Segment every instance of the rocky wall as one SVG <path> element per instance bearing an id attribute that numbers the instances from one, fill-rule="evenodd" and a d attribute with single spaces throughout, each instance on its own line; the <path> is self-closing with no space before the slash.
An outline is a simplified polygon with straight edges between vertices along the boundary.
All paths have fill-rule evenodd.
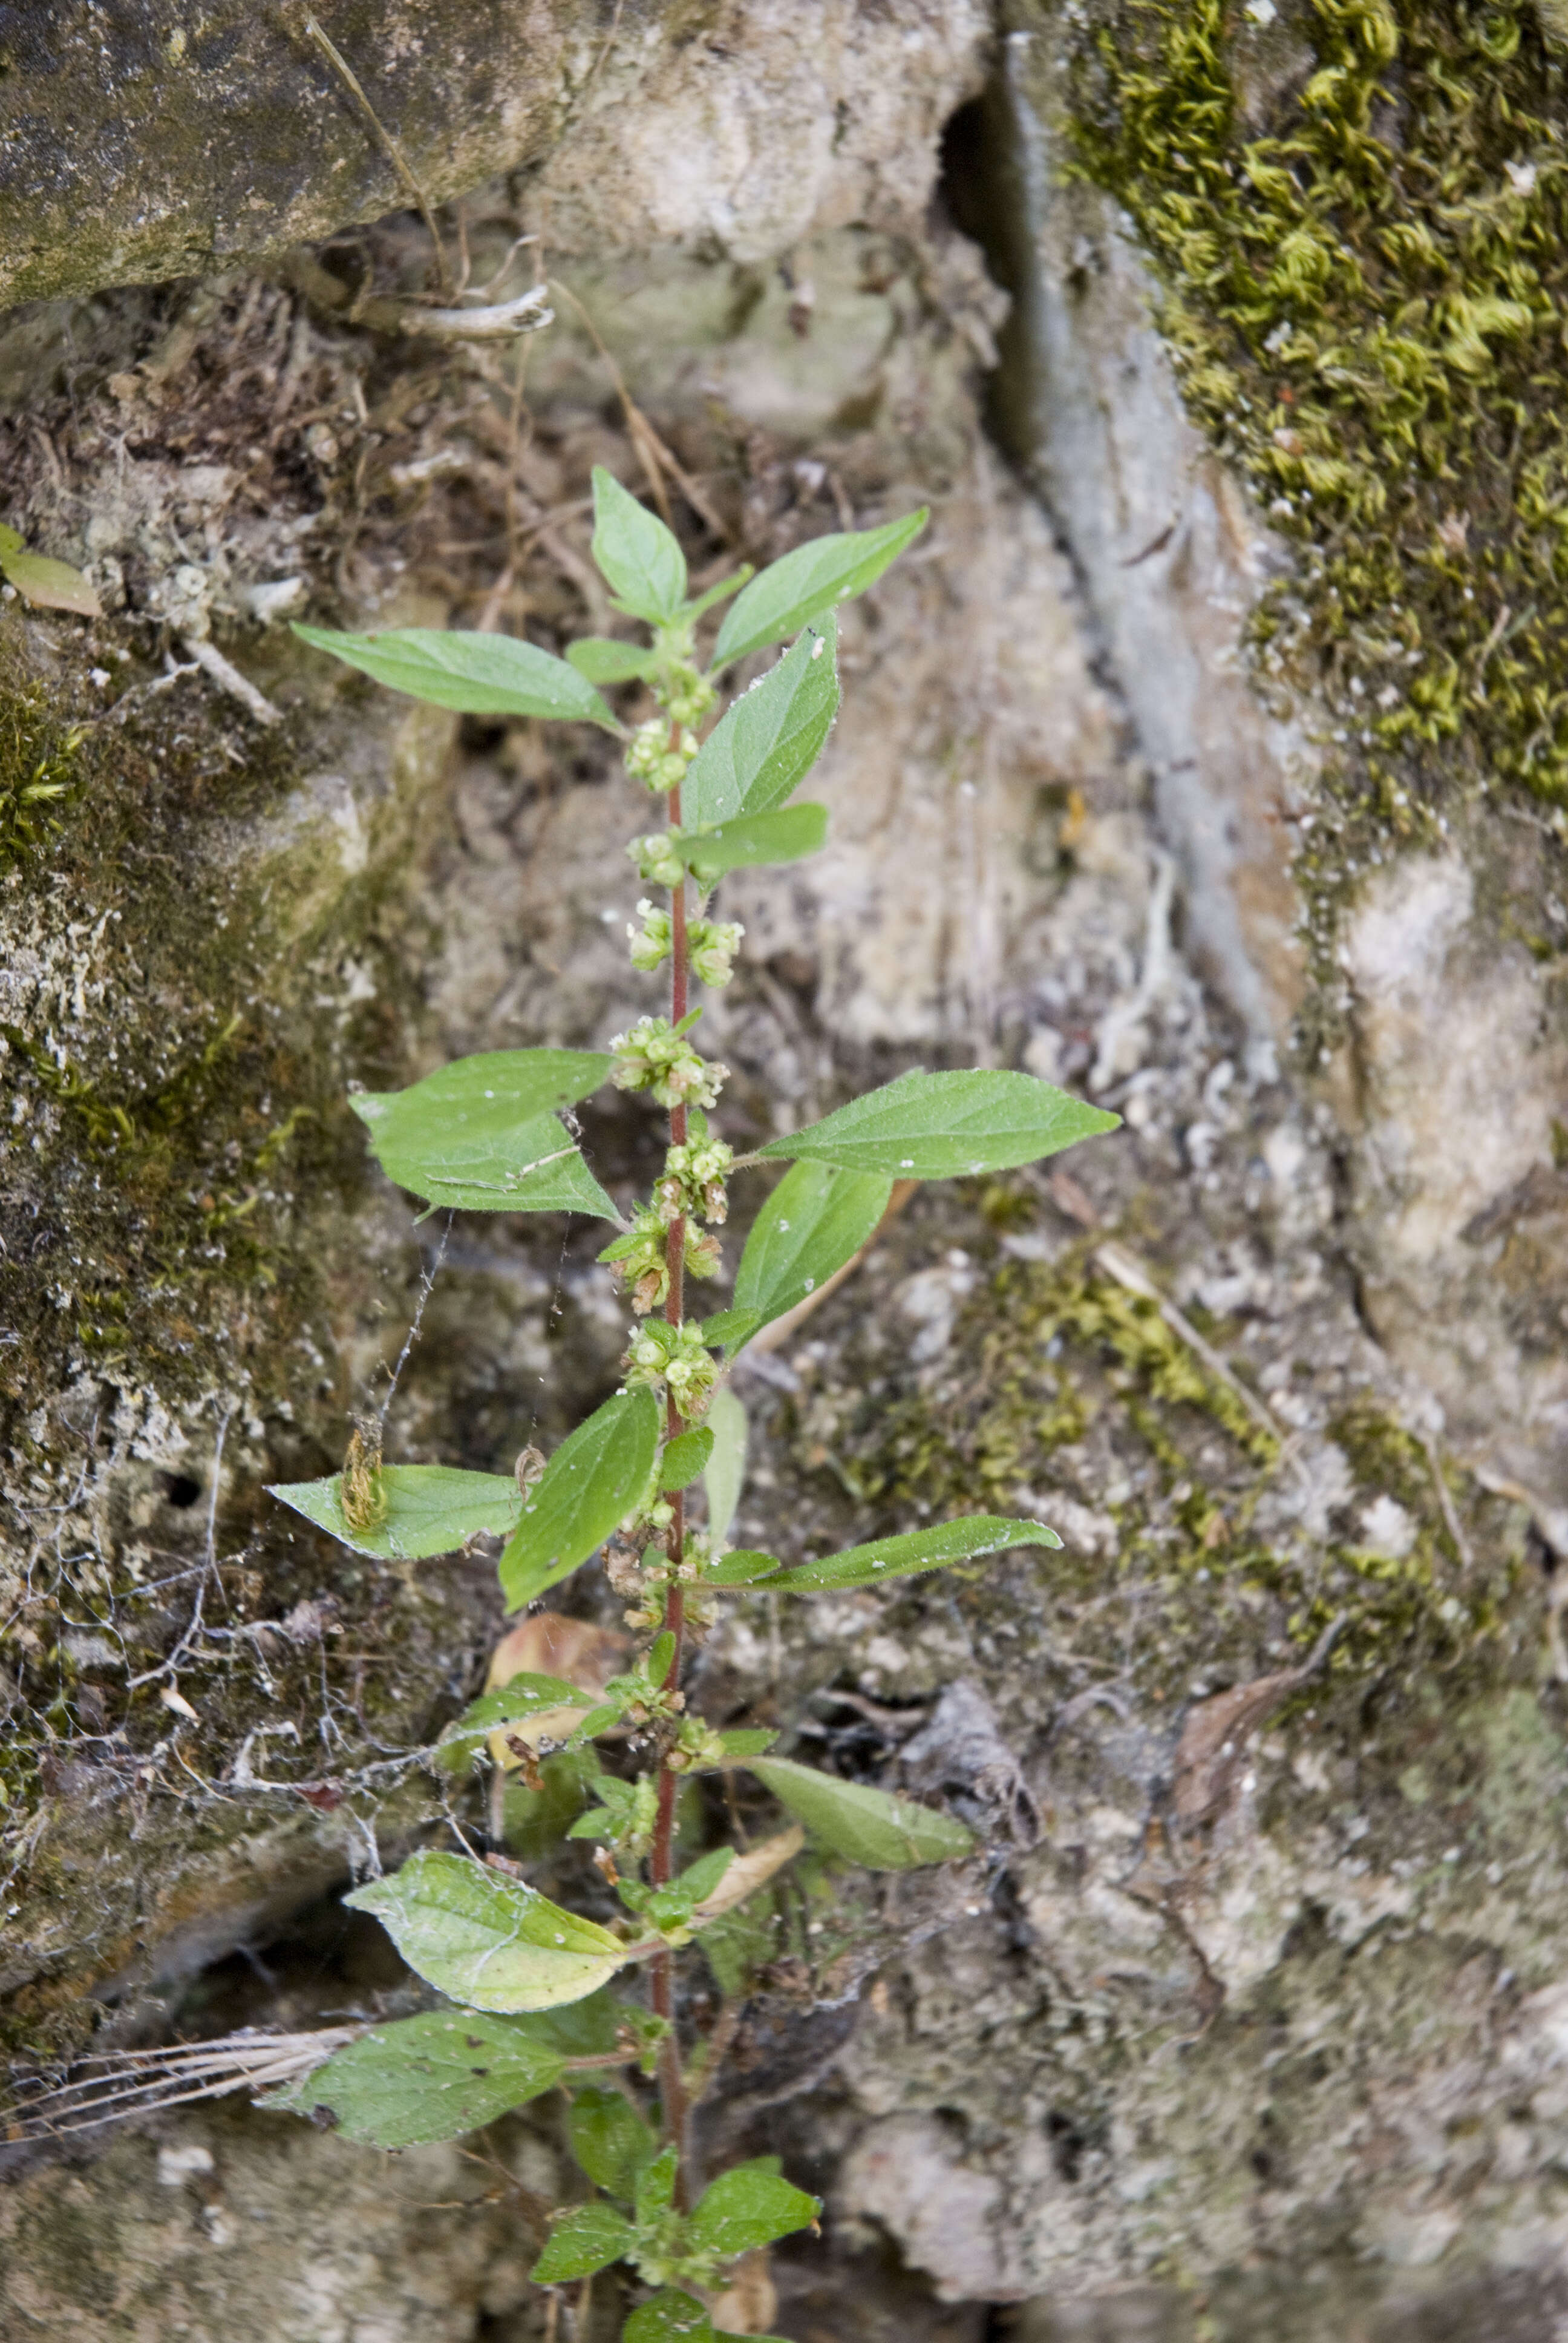
<path id="1" fill-rule="evenodd" d="M 1411 779 L 1418 830 L 1353 798 L 1342 721 L 1360 669 L 1270 665 L 1265 621 L 1319 562 L 1192 372 L 1199 297 L 1163 241 L 1147 94 L 1092 78 L 1101 16 L 983 16 L 895 6 L 608 12 L 405 39 L 393 11 L 322 13 L 440 213 L 451 268 L 508 293 L 548 272 L 557 321 L 509 351 L 433 340 L 408 321 L 434 284 L 428 234 L 309 33 L 172 19 L 136 70 L 102 52 L 126 146 L 82 144 L 106 247 L 55 235 L 32 196 L 25 311 L 8 345 L 0 513 L 98 586 L 101 621 L 0 608 L 8 1438 L 3 1983 L 16 2083 L 85 2050 L 406 2008 L 410 1981 L 335 1893 L 444 1821 L 487 1815 L 416 1755 L 477 1684 L 499 1609 L 484 1555 L 403 1570 L 357 1564 L 276 1518 L 263 1483 L 333 1468 L 352 1408 L 387 1404 L 389 1454 L 498 1468 L 609 1386 L 623 1316 L 582 1226 L 426 1223 L 366 1166 L 345 1089 L 390 1087 L 464 1049 L 602 1042 L 647 1002 L 621 952 L 634 808 L 607 751 L 529 727 L 457 723 L 323 671 L 286 620 L 499 624 L 557 648 L 608 617 L 587 553 L 589 467 L 648 486 L 647 415 L 676 467 L 661 478 L 699 577 L 930 501 L 922 548 L 843 621 L 844 709 L 820 772 L 833 847 L 786 880 L 732 884 L 744 971 L 710 1010 L 735 1135 L 753 1141 L 909 1063 L 1021 1063 L 1119 1109 L 1126 1131 L 1060 1168 L 919 1195 L 852 1283 L 742 1380 L 758 1441 L 739 1534 L 799 1555 L 966 1506 L 1040 1508 L 1065 1551 L 780 1616 L 743 1596 L 702 1659 L 709 1702 L 849 1774 L 946 1799 L 986 1834 L 987 1859 L 927 1881 L 815 1882 L 748 1996 L 706 2127 L 712 2153 L 778 2146 L 829 2205 L 827 2247 L 779 2257 L 758 2321 L 803 2338 L 1550 2336 L 1562 2317 L 1563 1662 L 1550 1576 L 1563 1537 L 1560 841 L 1549 793 L 1490 798 L 1462 764 Z M 552 2315 L 523 2272 L 558 2171 L 547 2125 L 391 2161 L 233 2102 L 9 2157 L 0 2300 L 20 2333 L 279 2338 L 535 2336 Z M 1287 126 L 1329 19 L 1116 19 L 1124 65 L 1160 40 L 1171 87 L 1214 51 L 1254 131 Z M 650 1133 L 625 1103 L 584 1119 L 612 1192 L 647 1179 Z M 27 77 L 61 70 L 31 25 L 1 86 L 28 186 Z M 145 156 L 182 113 L 228 125 L 148 193 Z M 541 1861 L 538 1817 L 513 1794 L 510 1845 Z M 615 2331 L 606 2290 L 579 2332 Z"/>

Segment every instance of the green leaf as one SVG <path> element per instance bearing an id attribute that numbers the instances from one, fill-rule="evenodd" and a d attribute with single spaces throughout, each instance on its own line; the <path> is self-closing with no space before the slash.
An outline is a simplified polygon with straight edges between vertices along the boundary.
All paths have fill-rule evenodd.
<path id="1" fill-rule="evenodd" d="M 978 1514 L 888 1538 L 788 1568 L 765 1582 L 770 1592 L 803 1594 L 873 1584 L 1026 1545 L 1059 1548 L 1062 1541 L 1042 1523 Z"/>
<path id="2" fill-rule="evenodd" d="M 750 1550 L 738 1550 L 721 1557 L 709 1567 L 704 1577 L 704 1584 L 718 1587 L 748 1585 L 759 1583 L 772 1583 L 785 1568 L 779 1558 L 769 1554 Z"/>
<path id="3" fill-rule="evenodd" d="M 769 1142 L 757 1151 L 761 1157 L 819 1161 L 862 1172 L 924 1179 L 965 1176 L 1010 1168 L 1050 1155 L 1089 1137 L 1118 1127 L 1121 1118 L 1087 1104 L 1024 1072 L 979 1070 L 950 1072 L 911 1072 L 840 1109 L 821 1121 Z"/>
<path id="4" fill-rule="evenodd" d="M 266 2102 L 308 2115 L 316 2107 L 330 2108 L 347 2137 L 392 2148 L 446 2140 L 477 2128 L 555 2087 L 565 2071 L 563 2056 L 499 2019 L 472 2012 L 433 2011 L 378 2027 L 336 2054 L 282 2098 Z"/>
<path id="5" fill-rule="evenodd" d="M 739 592 L 755 574 L 753 565 L 744 562 L 736 570 L 711 586 L 699 596 L 686 604 L 682 615 L 687 620 L 694 620 L 718 603 Z"/>
<path id="6" fill-rule="evenodd" d="M 626 2029 L 639 2026 L 647 2015 L 639 2006 L 619 2001 L 606 1988 L 587 1998 L 544 2012 L 511 2016 L 505 2023 L 564 2058 L 605 2056 L 620 2047 Z"/>
<path id="7" fill-rule="evenodd" d="M 620 1520 L 634 1510 L 648 1488 L 657 1463 L 660 1430 L 658 1407 L 651 1390 L 641 1389 L 614 1394 L 562 1443 L 525 1499 L 522 1515 L 500 1560 L 499 1574 L 508 1610 L 517 1610 L 568 1574 L 603 1543 Z"/>
<path id="8" fill-rule="evenodd" d="M 0 552 L 0 570 L 33 607 L 55 608 L 95 618 L 104 615 L 96 592 L 81 571 L 62 561 L 24 551 L 19 537 L 14 546 L 6 545 Z M 15 533 L 6 530 L 7 538 Z"/>
<path id="9" fill-rule="evenodd" d="M 876 1232 L 891 1195 L 892 1181 L 884 1175 L 853 1172 L 814 1161 L 800 1161 L 790 1170 L 768 1199 L 749 1236 L 736 1277 L 735 1306 L 756 1311 L 761 1323 L 786 1314 L 849 1262 Z"/>
<path id="10" fill-rule="evenodd" d="M 522 639 L 487 633 L 415 628 L 356 635 L 295 623 L 292 630 L 302 639 L 417 699 L 458 712 L 591 721 L 617 734 L 620 729 L 603 698 L 575 668 Z"/>
<path id="11" fill-rule="evenodd" d="M 688 1430 L 668 1442 L 662 1453 L 659 1469 L 659 1487 L 662 1492 L 672 1493 L 685 1488 L 706 1470 L 715 1444 L 715 1435 L 709 1425 Z"/>
<path id="12" fill-rule="evenodd" d="M 351 1530 L 341 1512 L 341 1475 L 295 1484 L 273 1484 L 267 1492 L 357 1552 L 389 1559 L 424 1559 L 457 1551 L 475 1534 L 508 1534 L 518 1519 L 522 1499 L 515 1478 L 449 1468 L 394 1465 L 383 1468 L 380 1479 L 386 1507 L 385 1520 L 373 1529 Z"/>
<path id="13" fill-rule="evenodd" d="M 622 2343 L 719 2343 L 709 2314 L 700 2303 L 683 2292 L 666 2288 L 629 2315 L 622 2329 Z M 769 2343 L 769 2338 L 753 2338 L 753 2343 Z"/>
<path id="14" fill-rule="evenodd" d="M 829 734 L 839 700 L 833 627 L 830 621 L 803 636 L 790 651 L 730 707 L 688 769 L 681 794 L 683 820 L 689 824 L 720 822 L 769 811 L 783 803 L 815 762 Z"/>
<path id="15" fill-rule="evenodd" d="M 687 564 L 680 546 L 666 524 L 628 492 L 603 466 L 595 466 L 592 477 L 595 513 L 592 558 L 625 610 L 654 625 L 679 617 L 687 594 Z"/>
<path id="16" fill-rule="evenodd" d="M 704 1764 L 694 1766 L 692 1771 L 718 1770 L 749 1762 L 752 1758 L 765 1753 L 779 1737 L 778 1731 L 758 1728 L 740 1728 L 721 1733 L 719 1737 L 723 1754 L 710 1765 Z"/>
<path id="17" fill-rule="evenodd" d="M 417 1853 L 395 1874 L 356 1889 L 344 1903 L 378 1916 L 411 1968 L 447 1996 L 479 2010 L 504 2012 L 544 2009 L 579 1999 L 603 1986 L 624 1962 L 620 1941 L 601 1927 L 557 1906 L 531 1888 L 465 1857 L 428 1850 Z"/>
<path id="18" fill-rule="evenodd" d="M 849 1784 L 793 1762 L 768 1757 L 749 1760 L 749 1767 L 779 1800 L 823 1845 L 870 1869 L 894 1871 L 959 1858 L 973 1851 L 973 1834 L 947 1815 L 864 1785 Z"/>
<path id="19" fill-rule="evenodd" d="M 705 891 L 726 872 L 735 868 L 785 865 L 819 850 L 827 837 L 828 811 L 822 805 L 808 802 L 758 814 L 735 817 L 699 833 L 689 829 L 674 835 L 674 847 Z"/>
<path id="20" fill-rule="evenodd" d="M 788 637 L 839 602 L 864 592 L 926 525 L 928 508 L 873 530 L 829 535 L 797 548 L 753 579 L 729 612 L 715 646 L 713 664 L 716 669 Z"/>
<path id="21" fill-rule="evenodd" d="M 498 1726 L 520 1722 L 563 1708 L 579 1712 L 591 1705 L 593 1697 L 568 1681 L 539 1673 L 519 1672 L 506 1685 L 476 1700 L 440 1736 L 444 1750 L 460 1743 L 476 1744 Z"/>
<path id="22" fill-rule="evenodd" d="M 701 1338 L 707 1347 L 732 1346 L 737 1348 L 755 1332 L 761 1322 L 756 1312 L 732 1309 L 715 1313 L 701 1322 Z"/>
<path id="23" fill-rule="evenodd" d="M 654 2227 L 661 2214 L 668 2212 L 672 2204 L 678 2174 L 678 2150 L 671 2143 L 638 2176 L 636 2196 L 636 2219 L 639 2229 Z"/>
<path id="24" fill-rule="evenodd" d="M 575 2093 L 568 2116 L 568 2133 L 571 2154 L 588 2178 L 623 2203 L 632 2203 L 638 2177 L 658 2151 L 658 2142 L 652 2131 L 622 2092 L 593 2087 Z"/>
<path id="25" fill-rule="evenodd" d="M 709 1405 L 708 1423 L 714 1444 L 702 1473 L 709 1508 L 709 1534 L 712 1544 L 722 1542 L 735 1518 L 745 1478 L 749 1427 L 744 1405 L 727 1383 L 717 1388 Z"/>
<path id="26" fill-rule="evenodd" d="M 577 1210 L 615 1221 L 616 1209 L 586 1166 L 554 1111 L 573 1105 L 603 1085 L 614 1061 L 608 1053 L 552 1050 L 482 1052 L 447 1064 L 398 1092 L 352 1094 L 349 1102 L 366 1126 L 376 1158 L 390 1177 L 436 1207 L 509 1211 Z"/>
<path id="27" fill-rule="evenodd" d="M 579 639 L 568 646 L 565 656 L 572 667 L 592 685 L 614 685 L 634 679 L 648 679 L 656 670 L 656 655 L 648 648 L 614 639 L 590 637 Z"/>
<path id="28" fill-rule="evenodd" d="M 688 2247 L 694 2253 L 725 2262 L 813 2224 L 820 2211 L 819 2201 L 784 2180 L 769 2159 L 758 2159 L 722 2173 L 709 2185 L 691 2214 L 688 2232 Z"/>
<path id="29" fill-rule="evenodd" d="M 555 2285 L 588 2277 L 624 2258 L 636 2241 L 636 2233 L 625 2218 L 605 2204 L 595 2202 L 567 2210 L 554 2224 L 549 2239 L 530 2274 L 533 2284 Z"/>

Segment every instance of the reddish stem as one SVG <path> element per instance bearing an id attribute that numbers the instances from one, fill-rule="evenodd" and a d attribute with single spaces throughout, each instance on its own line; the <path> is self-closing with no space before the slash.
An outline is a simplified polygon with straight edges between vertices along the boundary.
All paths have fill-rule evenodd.
<path id="1" fill-rule="evenodd" d="M 658 2076 L 664 2135 L 678 2149 L 676 2203 L 684 2209 L 688 2202 L 688 2099 L 675 2026 L 673 1953 L 665 1949 L 650 1961 L 650 2002 L 654 2013 L 667 2021 L 670 2029 L 660 2046 Z M 684 1494 L 678 1491 L 672 1495 L 673 1516 L 667 1534 L 666 1551 L 671 1572 L 664 1623 L 675 1640 L 664 1684 L 669 1692 L 678 1689 L 684 1658 L 684 1598 L 677 1573 L 684 1555 Z M 678 1776 L 666 1763 L 660 1768 L 649 1873 L 655 1887 L 667 1884 L 671 1875 Z M 672 932 L 671 1024 L 678 1024 L 687 1014 L 689 985 L 686 889 L 684 878 L 671 892 Z M 681 1324 L 684 1306 L 685 1215 L 678 1216 L 669 1224 L 665 1249 L 668 1284 L 665 1318 L 672 1327 Z M 670 1145 L 686 1144 L 689 1113 L 682 1103 L 669 1110 Z M 675 1438 L 684 1427 L 673 1393 L 667 1398 L 666 1436 Z M 669 793 L 669 824 L 674 830 L 681 824 L 679 787 Z M 678 746 L 680 728 L 671 723 L 670 748 Z"/>

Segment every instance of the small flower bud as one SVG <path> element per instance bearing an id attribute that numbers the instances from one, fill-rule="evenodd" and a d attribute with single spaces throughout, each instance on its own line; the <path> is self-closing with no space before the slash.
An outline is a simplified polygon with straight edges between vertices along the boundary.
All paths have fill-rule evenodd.
<path id="1" fill-rule="evenodd" d="M 673 923 L 669 911 L 655 908 L 647 899 L 641 899 L 637 907 L 643 922 L 641 931 L 628 922 L 627 931 L 629 940 L 629 956 L 633 966 L 646 972 L 653 971 L 671 953 L 673 940 Z"/>
<path id="2" fill-rule="evenodd" d="M 689 923 L 688 937 L 689 964 L 698 980 L 715 989 L 722 989 L 731 981 L 733 959 L 745 930 L 739 923 L 719 923 L 698 917 Z"/>
<path id="3" fill-rule="evenodd" d="M 625 850 L 644 883 L 658 885 L 673 890 L 678 888 L 684 877 L 684 866 L 674 848 L 669 832 L 658 832 L 632 839 Z"/>

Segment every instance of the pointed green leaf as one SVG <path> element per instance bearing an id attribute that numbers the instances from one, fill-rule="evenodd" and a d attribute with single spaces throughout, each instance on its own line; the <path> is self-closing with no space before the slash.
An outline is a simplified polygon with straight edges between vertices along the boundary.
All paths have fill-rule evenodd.
<path id="1" fill-rule="evenodd" d="M 766 1582 L 770 1592 L 802 1594 L 874 1584 L 1030 1544 L 1058 1549 L 1062 1543 L 1055 1532 L 1040 1523 L 977 1514 L 872 1543 L 784 1569 Z"/>
<path id="2" fill-rule="evenodd" d="M 475 1700 L 441 1736 L 442 1750 L 456 1750 L 460 1745 L 476 1745 L 496 1728 L 564 1709 L 580 1713 L 592 1698 L 581 1687 L 548 1674 L 522 1671 L 499 1688 Z"/>
<path id="3" fill-rule="evenodd" d="M 753 1333 L 762 1322 L 755 1311 L 728 1310 L 714 1314 L 702 1322 L 701 1332 L 703 1343 L 710 1349 L 727 1345 L 736 1349 Z"/>
<path id="4" fill-rule="evenodd" d="M 794 634 L 822 613 L 866 590 L 926 525 L 928 508 L 873 530 L 829 535 L 796 548 L 754 578 L 729 612 L 715 647 L 713 664 L 716 669 Z"/>
<path id="5" fill-rule="evenodd" d="M 588 2177 L 622 2203 L 632 2203 L 639 2176 L 658 2152 L 658 2138 L 623 2093 L 595 2087 L 575 2093 L 568 2116 L 568 2133 L 572 2156 Z"/>
<path id="6" fill-rule="evenodd" d="M 753 565 L 744 562 L 736 570 L 709 587 L 699 596 L 686 604 L 682 615 L 686 619 L 694 620 L 717 604 L 739 592 L 755 574 Z"/>
<path id="7" fill-rule="evenodd" d="M 863 1785 L 847 1783 L 791 1761 L 765 1757 L 749 1760 L 749 1768 L 773 1795 L 823 1845 L 872 1870 L 900 1870 L 962 1857 L 973 1851 L 973 1835 L 952 1818 L 916 1804 Z"/>
<path id="8" fill-rule="evenodd" d="M 819 1161 L 850 1170 L 919 1180 L 977 1174 L 1021 1165 L 1119 1126 L 1121 1119 L 1070 1096 L 1029 1073 L 977 1070 L 948 1072 L 913 1071 L 840 1109 L 821 1121 L 770 1141 L 757 1151 L 764 1158 Z"/>
<path id="9" fill-rule="evenodd" d="M 785 1568 L 779 1558 L 769 1554 L 753 1550 L 737 1550 L 722 1556 L 711 1565 L 705 1574 L 705 1584 L 717 1587 L 730 1587 L 773 1582 Z"/>
<path id="10" fill-rule="evenodd" d="M 660 1428 L 658 1406 L 649 1389 L 618 1393 L 605 1403 L 557 1449 L 540 1479 L 528 1493 L 520 1520 L 500 1560 L 499 1574 L 508 1610 L 518 1610 L 569 1574 L 605 1541 L 620 1520 L 634 1510 L 650 1485 L 658 1457 Z"/>
<path id="11" fill-rule="evenodd" d="M 708 2187 L 690 2216 L 687 2242 L 692 2252 L 723 2263 L 814 2224 L 820 2210 L 819 2201 L 784 2180 L 769 2157 L 737 2166 L 718 2177 Z"/>
<path id="12" fill-rule="evenodd" d="M 829 734 L 839 699 L 834 632 L 830 620 L 807 632 L 790 651 L 732 705 L 688 769 L 681 794 L 683 820 L 689 824 L 718 822 L 769 811 L 782 804 L 815 762 Z"/>
<path id="13" fill-rule="evenodd" d="M 589 682 L 596 685 L 614 685 L 634 679 L 647 679 L 655 672 L 656 657 L 648 648 L 613 639 L 591 637 L 579 639 L 568 646 L 565 656 L 572 667 Z"/>
<path id="14" fill-rule="evenodd" d="M 420 1851 L 392 1875 L 363 1885 L 344 1898 L 346 1904 L 378 1916 L 410 1966 L 442 1993 L 475 2009 L 496 2012 L 545 2009 L 594 1994 L 624 1963 L 623 1946 L 608 1931 L 555 1905 L 527 1885 L 470 1860 L 437 1851 Z"/>
<path id="15" fill-rule="evenodd" d="M 617 733 L 620 728 L 601 695 L 574 667 L 519 639 L 487 633 L 414 628 L 356 635 L 295 623 L 292 630 L 302 639 L 417 699 L 458 712 L 591 721 Z"/>
<path id="16" fill-rule="evenodd" d="M 653 625 L 679 616 L 687 593 L 687 564 L 679 544 L 667 526 L 620 485 L 603 466 L 595 466 L 592 479 L 596 519 L 592 548 L 594 560 L 625 609 Z"/>
<path id="17" fill-rule="evenodd" d="M 508 1535 L 518 1519 L 523 1498 L 514 1477 L 449 1469 L 449 1466 L 385 1466 L 380 1476 L 386 1511 L 384 1520 L 372 1529 L 351 1530 L 341 1512 L 341 1475 L 295 1484 L 273 1484 L 267 1492 L 357 1552 L 391 1559 L 420 1560 L 457 1551 L 476 1534 Z"/>
<path id="18" fill-rule="evenodd" d="M 745 1478 L 749 1428 L 745 1407 L 727 1383 L 718 1387 L 709 1406 L 708 1427 L 713 1437 L 713 1448 L 702 1472 L 709 1509 L 709 1544 L 717 1545 L 726 1537 L 736 1515 Z"/>
<path id="19" fill-rule="evenodd" d="M 484 1052 L 449 1063 L 398 1092 L 352 1094 L 349 1102 L 367 1129 L 373 1152 L 391 1179 L 436 1207 L 501 1211 L 578 1211 L 614 1221 L 616 1211 L 554 1113 L 587 1097 L 607 1080 L 614 1060 L 606 1053 L 551 1049 Z"/>
<path id="20" fill-rule="evenodd" d="M 678 2173 L 678 2150 L 671 2143 L 638 2176 L 636 2197 L 636 2217 L 638 2227 L 651 2227 L 672 2206 Z"/>
<path id="21" fill-rule="evenodd" d="M 636 2233 L 625 2218 L 605 2204 L 595 2202 L 568 2210 L 556 2220 L 547 2245 L 529 2275 L 537 2285 L 556 2285 L 588 2277 L 624 2258 L 636 2241 Z"/>
<path id="22" fill-rule="evenodd" d="M 284 2096 L 264 2103 L 309 2115 L 317 2107 L 331 2109 L 344 2136 L 390 2149 L 448 2139 L 476 2129 L 556 2087 L 566 2069 L 562 2055 L 515 2030 L 507 2020 L 468 2012 L 434 2011 L 383 2026 L 337 2053 Z"/>
<path id="23" fill-rule="evenodd" d="M 705 1471 L 714 1448 L 715 1434 L 709 1425 L 683 1432 L 668 1443 L 662 1453 L 659 1469 L 659 1485 L 661 1492 L 671 1493 L 683 1489 Z"/>
<path id="24" fill-rule="evenodd" d="M 891 1195 L 892 1181 L 884 1175 L 855 1172 L 812 1161 L 797 1162 L 769 1196 L 749 1235 L 736 1279 L 735 1306 L 756 1311 L 761 1323 L 786 1314 L 848 1263 L 876 1232 Z"/>
<path id="25" fill-rule="evenodd" d="M 87 617 L 103 617 L 102 609 L 96 591 L 81 571 L 60 560 L 25 552 L 18 539 L 16 547 L 0 550 L 0 568 L 8 581 L 35 608 L 55 608 Z"/>
<path id="26" fill-rule="evenodd" d="M 689 830 L 674 834 L 673 847 L 706 891 L 727 871 L 739 867 L 782 866 L 820 850 L 827 835 L 828 809 L 819 804 L 806 802 L 759 814 L 736 817 L 699 832 Z"/>
<path id="27" fill-rule="evenodd" d="M 702 2305 L 685 2292 L 663 2288 L 655 2297 L 630 2314 L 622 2329 L 622 2343 L 719 2343 L 709 2314 Z M 769 2343 L 769 2338 L 755 2338 L 755 2343 Z"/>

